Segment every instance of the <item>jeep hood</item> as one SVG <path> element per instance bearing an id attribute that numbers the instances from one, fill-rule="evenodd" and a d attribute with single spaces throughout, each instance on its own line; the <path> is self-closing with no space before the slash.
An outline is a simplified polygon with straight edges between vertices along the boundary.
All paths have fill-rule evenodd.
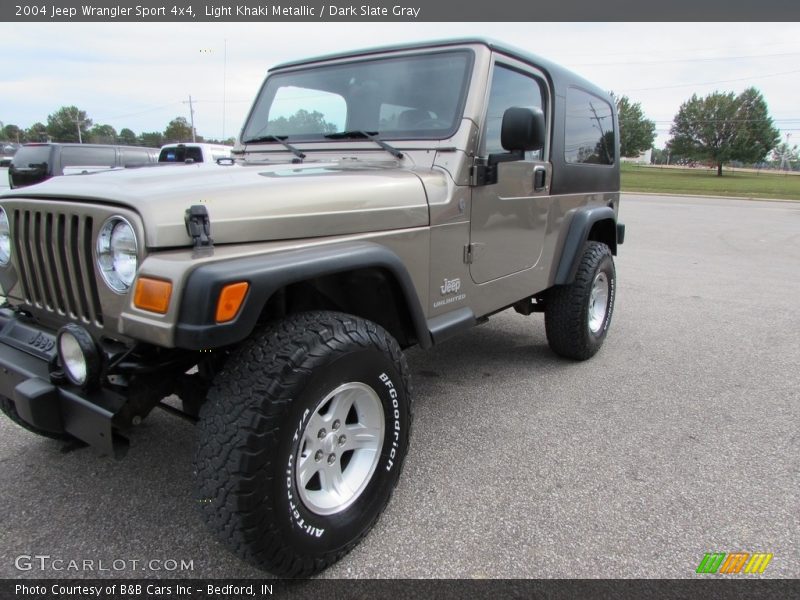
<path id="1" fill-rule="evenodd" d="M 216 244 L 239 243 L 341 235 L 424 226 L 430 222 L 425 190 L 419 177 L 412 170 L 400 168 L 396 162 L 349 161 L 343 162 L 240 166 L 202 165 L 169 165 L 57 177 L 37 185 L 12 191 L 8 196 L 122 205 L 136 211 L 142 217 L 148 248 L 185 246 L 191 243 L 184 224 L 184 212 L 192 205 L 201 204 L 207 207 L 211 223 L 211 235 Z"/>

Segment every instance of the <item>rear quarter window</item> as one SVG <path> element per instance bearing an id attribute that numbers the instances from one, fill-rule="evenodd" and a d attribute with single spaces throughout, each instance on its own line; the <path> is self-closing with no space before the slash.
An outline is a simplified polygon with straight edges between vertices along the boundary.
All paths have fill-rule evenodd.
<path id="1" fill-rule="evenodd" d="M 113 167 L 116 163 L 116 152 L 114 147 L 102 148 L 78 147 L 63 147 L 61 154 L 61 161 L 62 167 L 84 166 Z"/>
<path id="2" fill-rule="evenodd" d="M 127 148 L 120 149 L 121 155 L 121 166 L 136 166 L 150 164 L 154 162 L 154 160 L 151 153 L 143 149 Z"/>
<path id="3" fill-rule="evenodd" d="M 615 161 L 615 132 L 612 106 L 605 100 L 578 88 L 569 88 L 567 94 L 565 128 L 565 159 L 567 163 L 578 164 L 612 165 Z"/>

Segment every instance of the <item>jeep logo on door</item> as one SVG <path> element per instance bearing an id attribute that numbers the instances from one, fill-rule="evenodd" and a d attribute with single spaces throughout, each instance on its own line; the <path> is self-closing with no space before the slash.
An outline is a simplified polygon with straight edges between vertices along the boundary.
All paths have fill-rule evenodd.
<path id="1" fill-rule="evenodd" d="M 443 284 L 440 288 L 442 295 L 446 295 L 452 293 L 457 293 L 460 289 L 461 283 L 459 278 L 451 280 L 445 278 Z"/>

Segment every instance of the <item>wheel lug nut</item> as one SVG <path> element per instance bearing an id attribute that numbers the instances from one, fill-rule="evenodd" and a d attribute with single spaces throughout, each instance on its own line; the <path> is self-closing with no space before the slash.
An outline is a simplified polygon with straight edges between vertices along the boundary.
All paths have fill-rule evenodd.
<path id="1" fill-rule="evenodd" d="M 322 460 L 323 456 L 323 452 L 322 450 L 318 450 L 315 454 L 315 461 L 318 462 Z"/>
<path id="2" fill-rule="evenodd" d="M 340 420 L 335 420 L 332 427 L 334 431 L 339 429 L 339 428 L 341 424 Z"/>
<path id="3" fill-rule="evenodd" d="M 318 433 L 318 437 L 319 439 L 323 439 L 326 435 L 327 433 L 325 429 L 323 428 L 321 429 L 320 429 Z"/>
<path id="4" fill-rule="evenodd" d="M 338 441 L 339 445 L 344 445 L 346 442 L 346 437 L 345 435 L 341 435 L 340 437 L 339 435 Z"/>
<path id="5" fill-rule="evenodd" d="M 334 463 L 336 459 L 336 455 L 334 454 L 330 454 L 328 457 L 328 464 L 330 465 L 334 464 Z"/>

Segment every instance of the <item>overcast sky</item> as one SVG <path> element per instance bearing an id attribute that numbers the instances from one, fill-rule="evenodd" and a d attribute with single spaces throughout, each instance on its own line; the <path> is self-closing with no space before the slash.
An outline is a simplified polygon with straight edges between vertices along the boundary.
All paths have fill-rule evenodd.
<path id="1" fill-rule="evenodd" d="M 0 23 L 4 59 L 0 71 L 0 121 L 26 128 L 66 105 L 77 105 L 96 123 L 131 128 L 136 132 L 163 131 L 169 121 L 178 116 L 189 118 L 188 96 L 195 101 L 195 124 L 199 134 L 211 139 L 237 135 L 251 103 L 269 67 L 283 61 L 375 45 L 479 35 L 497 39 L 561 63 L 604 88 L 641 103 L 646 116 L 657 123 L 657 148 L 666 143 L 670 124 L 681 103 L 695 92 L 702 96 L 717 90 L 739 92 L 751 85 L 762 91 L 776 125 L 792 143 L 800 142 L 800 23 L 607 23 L 198 23 L 190 24 L 154 23 Z"/>

